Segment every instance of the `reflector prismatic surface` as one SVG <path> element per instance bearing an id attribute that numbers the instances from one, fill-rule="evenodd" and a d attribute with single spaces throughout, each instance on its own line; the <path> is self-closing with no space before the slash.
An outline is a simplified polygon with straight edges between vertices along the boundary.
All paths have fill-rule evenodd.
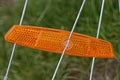
<path id="1" fill-rule="evenodd" d="M 21 25 L 23 26 L 15 25 L 8 31 L 9 32 L 5 35 L 5 39 L 10 42 L 18 44 L 24 46 L 41 50 L 52 52 L 58 53 L 62 53 L 63 50 L 67 42 L 68 37 L 70 33 L 70 32 L 62 30 L 53 29 L 49 28 L 38 27 L 32 26 L 27 26 Z M 72 37 L 71 38 L 70 42 L 65 54 L 71 55 L 74 56 L 82 56 L 89 57 L 106 58 L 113 58 L 114 56 L 112 46 L 110 42 L 92 37 L 76 33 L 73 33 Z"/>

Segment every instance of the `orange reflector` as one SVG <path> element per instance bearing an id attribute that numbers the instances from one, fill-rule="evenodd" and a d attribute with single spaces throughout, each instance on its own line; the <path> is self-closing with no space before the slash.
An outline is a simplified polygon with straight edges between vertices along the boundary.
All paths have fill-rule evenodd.
<path id="1" fill-rule="evenodd" d="M 16 25 L 5 35 L 5 39 L 10 42 L 15 43 L 20 45 L 29 47 L 33 48 L 47 51 L 51 52 L 62 53 L 63 50 L 66 44 L 68 37 L 70 33 L 71 32 L 60 30 L 47 28 L 31 26 L 22 26 Z M 76 56 L 94 57 L 101 58 L 113 58 L 114 56 L 112 47 L 111 43 L 100 39 L 96 39 L 96 38 L 80 34 L 76 33 L 73 33 L 72 38 L 71 37 L 70 43 L 67 49 L 65 54 Z"/>

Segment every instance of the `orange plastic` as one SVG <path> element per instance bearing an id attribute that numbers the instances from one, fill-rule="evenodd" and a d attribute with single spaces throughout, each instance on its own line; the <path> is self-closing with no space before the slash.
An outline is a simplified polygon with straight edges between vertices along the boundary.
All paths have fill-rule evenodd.
<path id="1" fill-rule="evenodd" d="M 63 50 L 67 41 L 68 37 L 70 33 L 71 32 L 60 30 L 47 28 L 31 26 L 27 26 L 21 25 L 23 26 L 15 25 L 14 25 L 10 31 L 5 35 L 5 39 L 10 42 L 15 43 L 20 45 L 29 47 L 41 50 L 50 51 L 48 52 L 62 53 Z M 76 56 L 94 57 L 101 58 L 113 58 L 114 56 L 112 46 L 110 42 L 99 39 L 97 39 L 93 37 L 88 36 L 76 33 L 73 33 L 72 37 L 70 41 L 69 47 L 67 49 L 65 54 Z"/>

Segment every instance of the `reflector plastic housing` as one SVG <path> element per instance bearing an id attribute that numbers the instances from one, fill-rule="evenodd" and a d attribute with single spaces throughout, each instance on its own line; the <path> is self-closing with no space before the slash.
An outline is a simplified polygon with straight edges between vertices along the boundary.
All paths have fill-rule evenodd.
<path id="1" fill-rule="evenodd" d="M 38 27 L 32 26 L 27 26 L 21 25 L 23 26 L 15 25 L 14 25 L 11 30 L 10 29 L 6 35 L 5 34 L 5 39 L 10 42 L 18 44 L 23 46 L 27 46 L 28 47 L 37 49 L 46 51 L 58 53 L 62 53 L 63 50 L 66 44 L 68 37 L 70 33 L 70 32 L 62 30 L 53 29 L 49 28 Z M 65 54 L 76 56 L 95 57 L 98 58 L 113 58 L 114 56 L 112 46 L 110 42 L 92 37 L 76 33 L 73 33 L 72 37 L 70 41 L 70 43 L 67 49 Z"/>

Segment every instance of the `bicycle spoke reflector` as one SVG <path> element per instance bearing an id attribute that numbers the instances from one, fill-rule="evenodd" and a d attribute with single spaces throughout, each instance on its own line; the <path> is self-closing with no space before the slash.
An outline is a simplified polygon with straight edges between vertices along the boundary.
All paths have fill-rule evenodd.
<path id="1" fill-rule="evenodd" d="M 61 54 L 63 50 L 64 49 L 68 39 L 68 37 L 70 33 L 69 31 L 60 30 L 56 29 L 47 28 L 31 26 L 19 25 L 14 25 L 7 33 L 5 36 L 5 39 L 9 42 L 15 43 L 20 45 L 36 49 L 52 52 L 59 53 Z M 74 56 L 81 56 L 88 57 L 105 58 L 113 58 L 114 56 L 114 54 L 112 46 L 110 42 L 103 40 L 81 34 L 77 33 L 73 33 L 68 47 L 65 53 L 66 54 Z"/>

